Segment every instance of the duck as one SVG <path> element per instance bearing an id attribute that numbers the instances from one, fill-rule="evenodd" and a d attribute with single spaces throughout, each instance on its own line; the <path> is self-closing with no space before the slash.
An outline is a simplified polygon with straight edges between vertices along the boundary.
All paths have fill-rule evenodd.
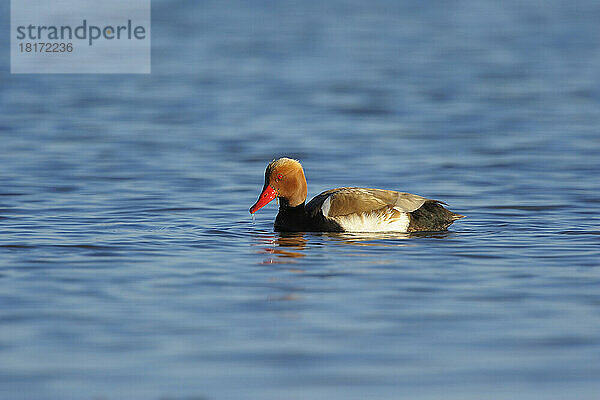
<path id="1" fill-rule="evenodd" d="M 252 215 L 277 197 L 279 204 L 279 210 L 274 223 L 274 230 L 280 232 L 399 232 L 406 233 L 428 231 L 445 231 L 455 221 L 464 217 L 445 208 L 446 203 L 413 194 L 391 190 L 353 187 L 344 187 L 328 190 L 319 194 L 307 203 L 307 183 L 302 165 L 298 160 L 284 157 L 271 161 L 266 168 L 264 185 L 257 201 L 249 210 Z"/>

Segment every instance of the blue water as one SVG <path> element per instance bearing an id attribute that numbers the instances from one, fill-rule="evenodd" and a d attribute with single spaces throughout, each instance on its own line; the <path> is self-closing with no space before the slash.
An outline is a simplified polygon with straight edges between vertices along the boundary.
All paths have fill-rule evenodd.
<path id="1" fill-rule="evenodd" d="M 153 0 L 152 75 L 9 75 L 6 23 L 1 26 L 0 111 L 0 399 L 453 399 L 597 399 L 600 386 L 600 4 L 596 1 L 349 1 L 173 2 Z M 444 233 L 425 235 L 274 234 L 275 203 L 258 212 L 254 223 L 247 212 L 262 188 L 264 168 L 271 159 L 285 155 L 303 161 L 311 197 L 334 186 L 363 186 L 396 189 L 442 200 L 454 211 L 468 216 Z"/>

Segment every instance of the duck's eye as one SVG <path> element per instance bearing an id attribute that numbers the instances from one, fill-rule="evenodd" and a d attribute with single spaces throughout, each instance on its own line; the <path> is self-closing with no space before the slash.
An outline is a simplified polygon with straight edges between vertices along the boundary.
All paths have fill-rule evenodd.
<path id="1" fill-rule="evenodd" d="M 283 179 L 283 175 L 281 174 L 280 174 L 276 176 L 276 181 L 279 181 Z"/>

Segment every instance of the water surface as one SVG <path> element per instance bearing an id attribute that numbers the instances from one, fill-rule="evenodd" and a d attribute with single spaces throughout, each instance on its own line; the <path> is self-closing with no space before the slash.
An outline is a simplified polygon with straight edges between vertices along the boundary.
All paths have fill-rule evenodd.
<path id="1" fill-rule="evenodd" d="M 2 60 L 0 76 L 0 304 L 0 398 L 5 399 L 461 399 L 596 399 L 600 389 L 600 78 L 599 5 L 594 1 L 418 2 L 220 2 L 184 3 L 153 1 L 153 71 L 151 75 L 8 75 L 8 55 Z M 300 158 L 306 170 L 310 197 L 335 186 L 368 186 L 406 191 L 448 202 L 451 210 L 468 216 L 443 233 L 414 235 L 274 234 L 275 204 L 262 208 L 253 222 L 247 212 L 261 190 L 264 168 L 270 160 L 283 155 Z"/>

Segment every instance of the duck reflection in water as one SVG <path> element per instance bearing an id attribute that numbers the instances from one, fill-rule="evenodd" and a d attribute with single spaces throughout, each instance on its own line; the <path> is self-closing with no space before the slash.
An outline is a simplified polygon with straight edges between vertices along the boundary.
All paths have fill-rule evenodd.
<path id="1" fill-rule="evenodd" d="M 306 249 L 307 240 L 304 233 L 275 233 L 271 234 L 265 234 L 258 236 L 259 245 L 268 245 L 261 250 L 266 254 L 272 255 L 276 255 L 278 259 L 269 258 L 262 263 L 266 264 L 285 263 L 290 263 L 296 261 L 293 259 L 304 257 L 305 255 L 302 251 Z"/>
<path id="2" fill-rule="evenodd" d="M 264 246 L 261 251 L 269 255 L 275 255 L 276 258 L 270 257 L 262 262 L 265 264 L 275 264 L 294 263 L 300 258 L 305 257 L 308 249 L 308 244 L 311 235 L 313 240 L 320 241 L 327 241 L 332 244 L 354 246 L 395 247 L 405 247 L 415 245 L 411 240 L 422 238 L 444 239 L 454 234 L 447 231 L 442 232 L 391 233 L 334 233 L 330 232 L 316 233 L 284 232 L 270 233 L 259 234 L 257 238 L 259 246 Z"/>
<path id="3" fill-rule="evenodd" d="M 338 242 L 338 244 L 361 246 L 394 247 L 405 247 L 411 245 L 409 239 L 428 238 L 445 238 L 452 235 L 454 232 L 444 231 L 436 231 L 432 232 L 424 232 L 402 233 L 391 232 L 357 233 L 339 233 L 329 232 L 321 233 L 320 236 L 325 236 Z"/>

